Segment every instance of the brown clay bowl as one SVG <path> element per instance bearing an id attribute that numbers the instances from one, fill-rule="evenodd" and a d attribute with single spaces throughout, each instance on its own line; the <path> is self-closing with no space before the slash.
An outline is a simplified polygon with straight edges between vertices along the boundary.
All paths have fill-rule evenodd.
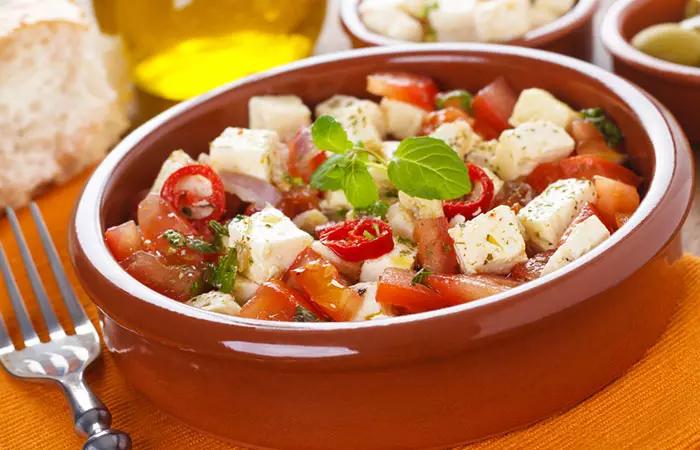
<path id="1" fill-rule="evenodd" d="M 593 17 L 598 8 L 599 0 L 579 0 L 572 10 L 551 23 L 531 31 L 520 38 L 509 41 L 503 44 L 541 49 L 574 57 L 588 61 L 592 61 L 593 44 Z M 385 37 L 370 30 L 363 24 L 357 8 L 362 0 L 341 0 L 340 11 L 340 21 L 354 48 L 361 48 L 373 46 L 387 46 L 405 44 L 408 42 Z"/>
<path id="2" fill-rule="evenodd" d="M 692 158 L 688 144 L 674 118 L 628 82 L 593 65 L 559 55 L 519 47 L 472 44 L 425 45 L 373 48 L 308 59 L 229 84 L 170 109 L 134 131 L 96 169 L 77 204 L 70 228 L 70 253 L 84 288 L 100 310 L 105 341 L 128 383 L 170 415 L 198 429 L 242 445 L 258 448 L 311 449 L 417 449 L 449 447 L 521 427 L 571 407 L 622 375 L 659 338 L 676 304 L 678 286 L 663 279 L 681 252 L 679 231 L 688 211 L 693 184 Z M 634 166 L 646 179 L 644 200 L 628 223 L 597 249 L 562 270 L 503 294 L 456 307 L 378 322 L 309 324 L 264 322 L 210 313 L 166 298 L 131 278 L 111 256 L 102 238 L 103 230 L 130 217 L 137 194 L 148 187 L 170 150 L 182 148 L 196 156 L 225 126 L 247 126 L 247 102 L 252 95 L 295 93 L 312 105 L 336 93 L 365 96 L 365 75 L 376 70 L 414 71 L 435 77 L 443 87 L 477 89 L 504 73 L 516 89 L 541 86 L 578 108 L 601 106 L 615 119 L 625 134 Z"/>
<path id="3" fill-rule="evenodd" d="M 630 40 L 640 31 L 652 25 L 667 22 L 677 22 L 682 20 L 686 0 L 621 0 L 611 7 L 602 25 L 601 32 L 602 41 L 612 56 L 614 72 L 624 77 L 646 90 L 667 107 L 680 123 L 691 142 L 700 142 L 700 68 L 686 66 L 664 61 L 640 52 L 630 44 Z"/>

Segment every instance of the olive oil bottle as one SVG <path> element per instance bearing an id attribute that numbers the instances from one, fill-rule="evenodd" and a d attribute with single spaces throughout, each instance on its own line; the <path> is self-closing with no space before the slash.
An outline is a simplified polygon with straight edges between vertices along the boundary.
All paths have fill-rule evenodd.
<path id="1" fill-rule="evenodd" d="M 237 78 L 309 56 L 312 52 L 325 16 L 326 0 L 92 0 L 101 30 L 109 34 L 117 34 L 122 37 L 130 64 L 133 80 L 138 88 L 153 96 L 166 100 L 177 101 L 189 98 Z"/>

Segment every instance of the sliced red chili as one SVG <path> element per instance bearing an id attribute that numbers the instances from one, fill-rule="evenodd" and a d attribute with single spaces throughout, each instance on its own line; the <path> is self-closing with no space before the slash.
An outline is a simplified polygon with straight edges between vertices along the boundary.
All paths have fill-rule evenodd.
<path id="1" fill-rule="evenodd" d="M 170 203 L 198 228 L 206 228 L 206 224 L 212 220 L 218 220 L 226 213 L 226 197 L 223 183 L 215 171 L 208 166 L 201 164 L 192 164 L 184 167 L 176 171 L 167 178 L 161 191 L 161 197 Z M 185 185 L 184 181 L 188 178 L 197 176 L 204 177 L 208 182 L 209 186 L 204 188 L 199 192 L 192 188 L 197 184 Z"/>
<path id="2" fill-rule="evenodd" d="M 467 163 L 470 178 L 473 185 L 477 182 L 481 185 L 480 193 L 476 194 L 476 198 L 470 198 L 463 200 L 454 200 L 446 201 L 443 207 L 445 215 L 450 219 L 457 215 L 463 215 L 468 221 L 479 214 L 487 211 L 492 203 L 494 195 L 494 186 L 493 182 L 486 172 L 480 167 L 471 163 Z M 470 197 L 474 197 L 474 185 Z"/>
<path id="3" fill-rule="evenodd" d="M 317 230 L 317 235 L 322 243 L 328 247 L 341 258 L 350 262 L 357 262 L 377 258 L 393 250 L 394 246 L 391 227 L 386 223 L 380 220 L 371 218 L 362 218 L 322 227 Z"/>

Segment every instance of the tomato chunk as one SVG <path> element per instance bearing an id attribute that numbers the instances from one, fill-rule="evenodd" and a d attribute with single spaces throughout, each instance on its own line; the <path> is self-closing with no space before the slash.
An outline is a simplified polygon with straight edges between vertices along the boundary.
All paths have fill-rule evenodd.
<path id="1" fill-rule="evenodd" d="M 636 188 L 626 183 L 600 176 L 596 176 L 594 180 L 595 187 L 597 194 L 596 206 L 608 227 L 615 229 L 628 220 L 630 215 L 637 209 L 640 203 L 640 198 Z"/>
<path id="2" fill-rule="evenodd" d="M 527 176 L 526 181 L 529 184 L 538 192 L 544 191 L 548 185 L 560 179 L 573 178 L 593 180 L 593 177 L 597 175 L 617 180 L 636 187 L 641 183 L 641 178 L 630 170 L 620 165 L 598 156 L 582 155 L 565 158 L 562 161 L 540 164 Z"/>
<path id="3" fill-rule="evenodd" d="M 511 271 L 511 275 L 514 280 L 523 281 L 530 281 L 539 278 L 544 268 L 556 250 L 548 250 L 537 254 L 525 261 L 514 266 Z"/>
<path id="4" fill-rule="evenodd" d="M 105 240 L 107 245 L 115 259 L 119 262 L 123 261 L 134 253 L 143 249 L 143 244 L 141 234 L 134 221 L 129 221 L 119 225 L 108 229 L 105 233 Z"/>
<path id="5" fill-rule="evenodd" d="M 298 307 L 303 307 L 321 320 L 325 317 L 316 307 L 311 304 L 297 291 L 287 286 L 279 280 L 272 280 L 262 284 L 257 290 L 252 298 L 243 306 L 238 316 L 243 317 L 265 320 L 288 321 L 293 321 Z"/>
<path id="6" fill-rule="evenodd" d="M 467 122 L 471 124 L 472 120 L 468 114 L 462 110 L 454 107 L 447 107 L 447 108 L 431 112 L 424 117 L 420 133 L 422 135 L 429 135 L 442 125 L 446 123 L 449 123 L 461 121 Z"/>
<path id="7" fill-rule="evenodd" d="M 418 246 L 418 258 L 421 266 L 437 274 L 450 274 L 457 273 L 457 259 L 453 241 L 448 232 L 449 225 L 446 217 L 425 219 L 421 218 L 415 220 L 414 237 Z"/>
<path id="8" fill-rule="evenodd" d="M 163 259 L 151 253 L 138 250 L 121 263 L 122 267 L 131 275 L 146 286 L 164 295 L 179 301 L 185 301 L 196 295 L 195 288 L 202 276 L 202 271 L 190 266 L 169 266 L 164 263 Z"/>
<path id="9" fill-rule="evenodd" d="M 511 127 L 508 121 L 513 111 L 517 99 L 516 95 L 503 77 L 499 77 L 493 82 L 479 91 L 472 101 L 472 112 L 475 120 L 474 129 L 486 139 L 495 139 L 499 137 L 501 133 Z"/>
<path id="10" fill-rule="evenodd" d="M 384 272 L 380 275 L 377 287 L 376 299 L 378 303 L 385 305 L 400 307 L 410 313 L 415 313 L 429 311 L 451 306 L 451 303 L 443 296 L 434 290 L 422 284 L 413 284 L 412 281 L 416 272 L 406 269 L 390 268 L 384 269 Z"/>
<path id="11" fill-rule="evenodd" d="M 520 283 L 502 276 L 494 275 L 430 275 L 426 277 L 426 284 L 437 291 L 441 295 L 452 305 L 461 304 L 476 300 L 500 293 L 508 290 L 519 285 Z"/>
<path id="12" fill-rule="evenodd" d="M 336 321 L 349 321 L 355 316 L 362 303 L 362 297 L 354 290 L 343 284 L 337 269 L 329 262 L 322 258 L 310 262 L 302 267 L 291 271 L 291 276 L 307 295 L 313 303 L 332 319 Z"/>
<path id="13" fill-rule="evenodd" d="M 319 209 L 319 202 L 318 191 L 314 190 L 307 186 L 302 187 L 295 187 L 282 193 L 281 200 L 275 206 L 283 212 L 288 217 L 292 219 L 303 212 L 313 209 Z"/>
<path id="14" fill-rule="evenodd" d="M 431 111 L 435 109 L 435 98 L 438 92 L 437 86 L 432 78 L 425 76 L 401 72 L 387 72 L 385 73 L 376 73 L 367 76 L 367 91 L 372 94 L 386 97 L 390 99 L 409 103 L 426 110 Z"/>

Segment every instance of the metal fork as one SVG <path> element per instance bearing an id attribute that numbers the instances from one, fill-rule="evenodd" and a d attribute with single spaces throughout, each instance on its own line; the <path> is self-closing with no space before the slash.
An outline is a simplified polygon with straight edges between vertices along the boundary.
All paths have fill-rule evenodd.
<path id="1" fill-rule="evenodd" d="M 63 391 L 73 412 L 76 432 L 87 439 L 82 450 L 127 450 L 131 448 L 131 441 L 128 435 L 120 431 L 111 429 L 111 416 L 107 408 L 94 394 L 83 379 L 84 369 L 100 355 L 100 343 L 98 334 L 78 301 L 66 275 L 39 209 L 35 203 L 30 203 L 31 212 L 60 291 L 74 325 L 75 334 L 67 335 L 57 319 L 26 243 L 14 210 L 7 208 L 6 212 L 36 299 L 49 332 L 49 342 L 41 342 L 33 327 L 4 251 L 0 243 L 0 267 L 24 342 L 24 349 L 17 350 L 10 339 L 3 321 L 0 316 L 0 362 L 9 373 L 20 378 L 57 383 Z"/>

